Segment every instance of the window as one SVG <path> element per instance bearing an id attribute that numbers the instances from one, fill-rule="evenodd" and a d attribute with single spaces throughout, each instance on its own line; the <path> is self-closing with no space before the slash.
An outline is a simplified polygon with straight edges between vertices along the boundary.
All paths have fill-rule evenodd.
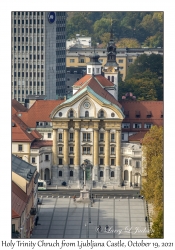
<path id="1" fill-rule="evenodd" d="M 152 125 L 151 123 L 145 123 L 144 126 L 144 128 L 149 129 L 153 126 Z"/>
<path id="2" fill-rule="evenodd" d="M 96 67 L 96 73 L 99 73 L 100 72 L 98 67 L 97 69 Z"/>
<path id="3" fill-rule="evenodd" d="M 122 128 L 130 128 L 130 123 L 122 123 Z"/>
<path id="4" fill-rule="evenodd" d="M 12 224 L 12 233 L 15 233 L 15 224 Z"/>
<path id="5" fill-rule="evenodd" d="M 135 115 L 138 119 L 140 116 L 140 111 L 136 111 L 135 114 Z"/>
<path id="6" fill-rule="evenodd" d="M 91 73 L 91 69 L 89 67 L 88 69 L 88 73 Z"/>
<path id="7" fill-rule="evenodd" d="M 70 59 L 70 63 L 74 63 L 74 59 Z"/>
<path id="8" fill-rule="evenodd" d="M 112 76 L 112 82 L 114 82 L 114 76 Z"/>
<path id="9" fill-rule="evenodd" d="M 100 158 L 100 165 L 103 165 L 104 163 L 104 159 L 102 158 Z"/>
<path id="10" fill-rule="evenodd" d="M 119 63 L 123 63 L 123 59 L 119 59 Z"/>
<path id="11" fill-rule="evenodd" d="M 70 147 L 69 152 L 70 150 L 70 154 L 73 154 L 73 147 Z"/>
<path id="12" fill-rule="evenodd" d="M 113 133 L 111 133 L 111 142 L 114 142 L 115 140 L 115 134 Z"/>
<path id="13" fill-rule="evenodd" d="M 100 133 L 100 141 L 104 141 L 104 133 Z"/>
<path id="14" fill-rule="evenodd" d="M 141 128 L 141 123 L 134 123 L 133 126 L 133 128 Z"/>
<path id="15" fill-rule="evenodd" d="M 83 133 L 83 141 L 90 141 L 91 139 L 91 134 L 89 133 Z"/>
<path id="16" fill-rule="evenodd" d="M 62 165 L 63 163 L 63 159 L 61 158 L 59 158 L 59 165 Z M 62 172 L 62 171 L 61 170 L 61 172 Z"/>
<path id="17" fill-rule="evenodd" d="M 32 157 L 32 163 L 35 163 L 35 157 Z"/>
<path id="18" fill-rule="evenodd" d="M 103 171 L 100 171 L 100 177 L 103 177 Z"/>
<path id="19" fill-rule="evenodd" d="M 70 165 L 73 165 L 74 163 L 74 158 L 70 158 Z"/>
<path id="20" fill-rule="evenodd" d="M 18 151 L 23 151 L 23 145 L 19 144 L 18 147 Z"/>
<path id="21" fill-rule="evenodd" d="M 99 118 L 103 118 L 104 116 L 104 111 L 102 110 L 100 110 L 99 114 Z"/>
<path id="22" fill-rule="evenodd" d="M 49 161 L 49 155 L 45 155 L 45 161 Z"/>
<path id="23" fill-rule="evenodd" d="M 129 59 L 128 62 L 131 63 L 133 62 L 133 59 Z"/>
<path id="24" fill-rule="evenodd" d="M 74 136 L 73 135 L 75 134 L 71 133 L 70 134 L 70 141 L 73 141 Z"/>
<path id="25" fill-rule="evenodd" d="M 114 167 L 115 163 L 115 159 L 111 159 L 111 165 L 113 165 Z"/>
<path id="26" fill-rule="evenodd" d="M 62 177 L 62 171 L 59 171 L 59 177 Z"/>
<path id="27" fill-rule="evenodd" d="M 89 111 L 85 111 L 85 117 L 89 117 Z"/>
<path id="28" fill-rule="evenodd" d="M 73 171 L 71 169 L 70 173 L 70 177 L 73 177 Z"/>
<path id="29" fill-rule="evenodd" d="M 69 115 L 69 117 L 74 117 L 74 113 L 73 110 L 70 110 Z"/>
<path id="30" fill-rule="evenodd" d="M 125 159 L 125 165 L 128 165 L 128 159 Z"/>
<path id="31" fill-rule="evenodd" d="M 100 154 L 104 154 L 104 147 L 100 147 Z"/>
<path id="32" fill-rule="evenodd" d="M 59 133 L 59 141 L 62 141 L 62 133 Z"/>
<path id="33" fill-rule="evenodd" d="M 80 59 L 80 63 L 84 63 L 84 59 Z"/>
<path id="34" fill-rule="evenodd" d="M 124 134 L 122 132 L 122 140 L 124 140 Z"/>
<path id="35" fill-rule="evenodd" d="M 111 177 L 114 177 L 114 171 L 111 171 Z M 111 161 L 113 160 L 115 159 L 111 159 Z M 111 163 L 111 165 L 115 165 L 113 164 Z"/>
<path id="36" fill-rule="evenodd" d="M 83 147 L 83 154 L 90 154 L 90 147 Z"/>
<path id="37" fill-rule="evenodd" d="M 108 76 L 108 80 L 110 81 L 110 76 Z"/>
<path id="38" fill-rule="evenodd" d="M 48 138 L 51 138 L 51 133 L 48 133 Z"/>
<path id="39" fill-rule="evenodd" d="M 62 147 L 59 147 L 59 154 L 62 154 Z"/>
<path id="40" fill-rule="evenodd" d="M 136 168 L 139 168 L 140 166 L 140 161 L 136 161 Z"/>
<path id="41" fill-rule="evenodd" d="M 115 147 L 111 147 L 111 154 L 113 154 L 114 156 L 115 152 Z"/>

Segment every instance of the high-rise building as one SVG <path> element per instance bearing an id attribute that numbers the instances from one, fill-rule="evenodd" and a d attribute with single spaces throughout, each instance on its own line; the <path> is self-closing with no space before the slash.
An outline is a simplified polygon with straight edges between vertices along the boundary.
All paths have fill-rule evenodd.
<path id="1" fill-rule="evenodd" d="M 60 96 L 64 96 L 65 92 L 66 52 L 66 38 L 65 34 L 66 16 L 66 12 L 12 12 L 12 85 L 12 98 L 17 100 L 22 103 L 24 103 L 27 95 L 46 95 L 46 99 L 56 99 Z"/>

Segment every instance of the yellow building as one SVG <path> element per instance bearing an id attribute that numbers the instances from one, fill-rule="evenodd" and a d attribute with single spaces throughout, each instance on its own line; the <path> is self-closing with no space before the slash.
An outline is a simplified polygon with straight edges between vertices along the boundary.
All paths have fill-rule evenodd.
<path id="1" fill-rule="evenodd" d="M 134 49 L 130 48 L 125 48 L 121 49 L 117 49 L 116 57 L 116 61 L 119 66 L 119 70 L 123 81 L 125 79 L 129 66 L 133 63 L 138 56 L 142 54 L 146 54 L 149 55 L 153 53 L 158 54 L 163 54 L 163 49 L 161 48 L 138 48 Z M 94 49 L 92 48 L 77 48 L 72 47 L 66 51 L 66 67 L 86 67 L 87 63 L 91 62 L 90 61 L 89 55 L 94 53 Z M 107 62 L 107 50 L 105 49 L 100 49 L 96 48 L 95 51 L 100 57 L 99 56 L 99 60 L 102 64 L 102 68 Z"/>

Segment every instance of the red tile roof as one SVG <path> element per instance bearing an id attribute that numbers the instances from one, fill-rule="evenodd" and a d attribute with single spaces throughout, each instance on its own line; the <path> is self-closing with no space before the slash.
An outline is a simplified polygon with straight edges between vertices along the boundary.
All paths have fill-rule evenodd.
<path id="1" fill-rule="evenodd" d="M 144 137 L 147 131 L 143 131 L 145 132 L 139 132 L 128 137 L 128 141 L 131 142 L 137 142 L 135 141 L 141 142 L 141 141 Z"/>
<path id="2" fill-rule="evenodd" d="M 86 75 L 84 76 L 76 82 L 73 86 L 77 87 L 81 87 L 82 86 L 89 81 L 90 81 L 90 79 L 94 78 L 95 82 L 93 83 L 97 84 L 98 80 L 102 86 L 105 87 L 111 87 L 115 85 L 106 78 L 101 75 L 95 75 L 97 76 L 90 75 Z"/>
<path id="3" fill-rule="evenodd" d="M 24 191 L 17 186 L 17 184 L 15 184 L 12 180 L 12 210 L 14 210 L 16 214 L 19 214 L 17 215 L 21 216 L 26 206 L 28 199 L 28 197 Z M 13 212 L 12 214 L 12 219 L 13 217 Z"/>
<path id="4" fill-rule="evenodd" d="M 122 100 L 124 101 L 120 101 L 120 103 L 124 109 L 124 114 L 129 114 L 129 117 L 125 116 L 123 123 L 130 123 L 130 128 L 128 129 L 121 129 L 124 131 L 131 131 L 136 132 L 141 131 L 145 131 L 150 130 L 145 128 L 144 127 L 144 123 L 150 123 L 154 125 L 161 126 L 163 126 L 163 118 L 161 118 L 161 115 L 163 111 L 163 101 L 126 101 Z M 142 128 L 140 129 L 134 129 L 133 127 L 133 123 L 140 123 L 142 124 Z M 140 111 L 140 117 L 136 117 L 136 113 L 137 115 Z M 151 117 L 146 117 L 149 115 L 151 111 Z"/>
<path id="5" fill-rule="evenodd" d="M 36 126 L 36 122 L 39 121 L 51 121 L 50 116 L 50 114 L 54 108 L 55 108 L 63 102 L 65 101 L 63 100 L 36 100 L 34 104 L 30 107 L 27 112 L 19 112 L 22 114 L 20 118 L 25 123 L 31 128 L 35 128 Z"/>
<path id="6" fill-rule="evenodd" d="M 43 136 L 36 130 L 32 130 L 31 135 L 32 133 L 33 137 L 35 137 L 37 139 L 41 139 Z"/>
<path id="7" fill-rule="evenodd" d="M 35 138 L 31 133 L 29 133 L 23 129 L 17 124 L 16 123 L 14 127 L 12 127 L 12 141 L 14 142 L 16 141 L 31 142 L 36 139 Z M 11 121 L 15 123 L 15 121 L 13 120 Z"/>
<path id="8" fill-rule="evenodd" d="M 12 219 L 19 218 L 20 216 L 21 215 L 17 214 L 12 208 Z"/>
<path id="9" fill-rule="evenodd" d="M 39 141 L 35 141 L 31 144 L 31 148 L 34 148 L 32 149 L 37 148 L 38 148 L 50 146 L 53 146 L 53 142 L 50 140 L 37 140 Z"/>
<path id="10" fill-rule="evenodd" d="M 18 100 L 13 99 L 12 102 L 12 107 L 15 112 L 16 109 L 16 112 L 20 112 L 19 111 L 23 112 L 27 111 L 27 108 L 22 105 L 22 104 L 17 101 Z"/>

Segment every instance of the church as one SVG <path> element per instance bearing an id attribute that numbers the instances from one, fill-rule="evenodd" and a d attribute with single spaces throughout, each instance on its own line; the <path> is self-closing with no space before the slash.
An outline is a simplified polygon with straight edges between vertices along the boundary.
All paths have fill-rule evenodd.
<path id="1" fill-rule="evenodd" d="M 112 35 L 107 48 L 107 62 L 104 67 L 104 77 L 101 73 L 101 64 L 98 60 L 100 56 L 94 52 L 90 56 L 90 61 L 87 65 L 87 74 L 79 80 L 73 86 L 73 96 L 56 107 L 50 114 L 53 130 L 53 158 L 52 177 L 53 183 L 61 184 L 64 181 L 68 183 L 75 183 L 79 186 L 83 185 L 84 173 L 83 169 L 85 166 L 86 183 L 92 186 L 100 186 L 104 183 L 109 183 L 117 186 L 121 186 L 122 182 L 121 153 L 121 125 L 124 118 L 122 107 L 118 101 L 118 65 L 116 62 L 116 48 Z"/>

